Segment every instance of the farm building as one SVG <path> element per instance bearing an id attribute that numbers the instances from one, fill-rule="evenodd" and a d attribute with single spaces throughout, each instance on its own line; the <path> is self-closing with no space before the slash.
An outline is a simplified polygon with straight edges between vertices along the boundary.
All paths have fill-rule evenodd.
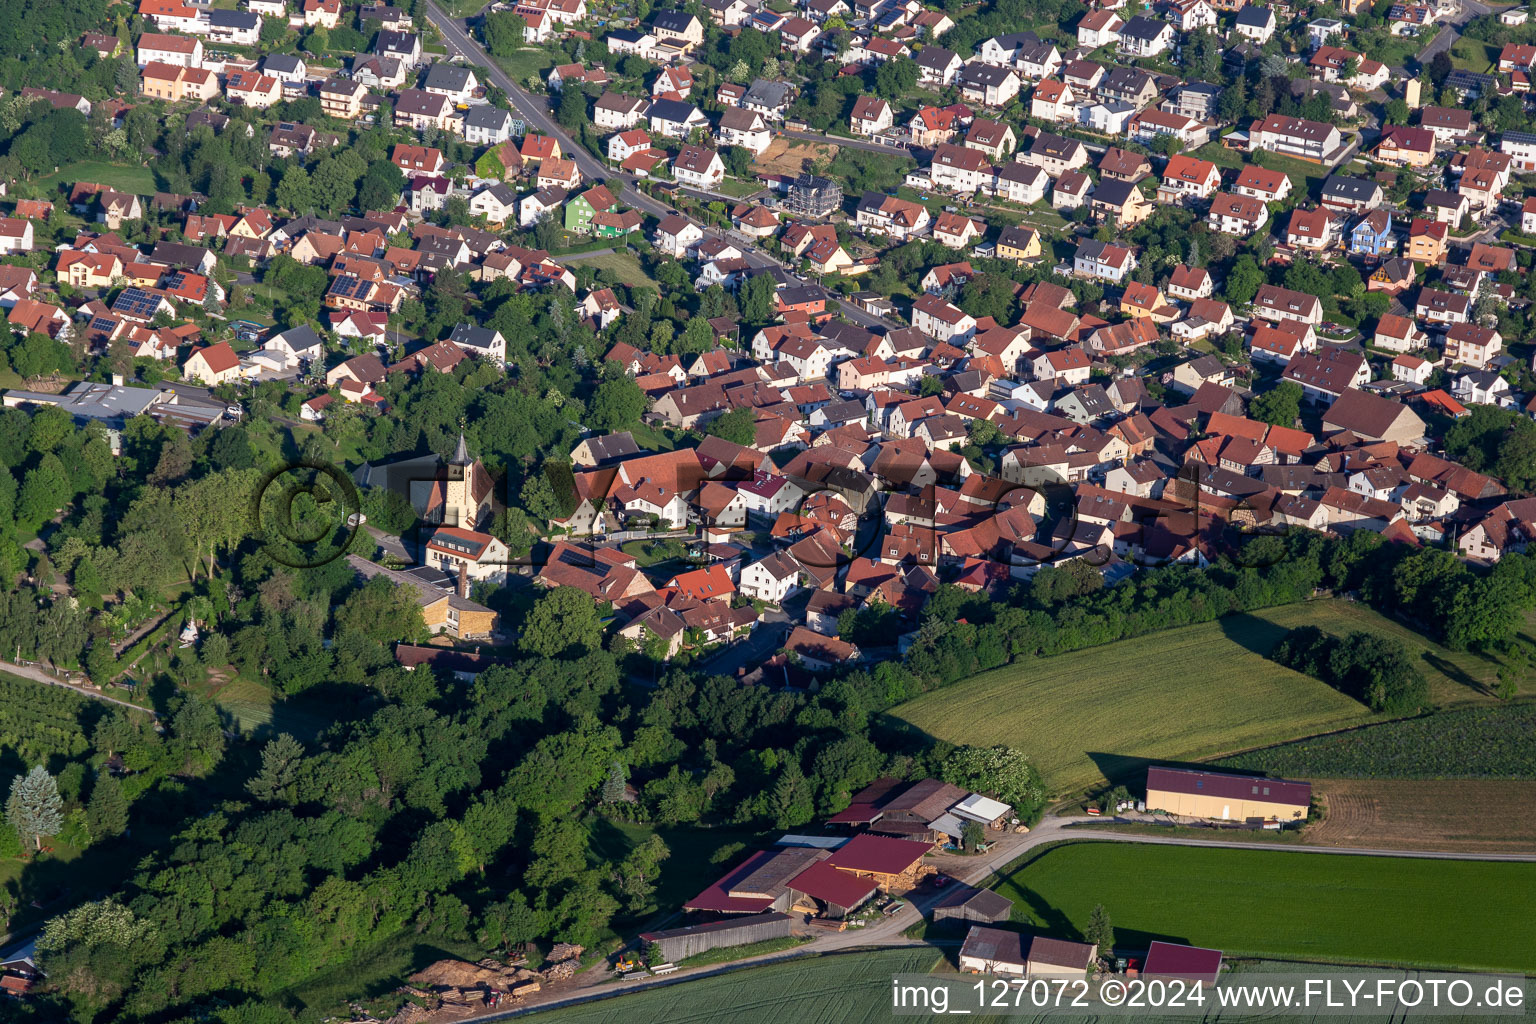
<path id="1" fill-rule="evenodd" d="M 877 885 L 871 880 L 838 870 L 827 861 L 818 861 L 796 875 L 789 884 L 794 896 L 793 910 L 836 920 L 845 917 L 875 895 Z"/>
<path id="2" fill-rule="evenodd" d="M 764 913 L 672 929 L 642 933 L 639 937 L 642 942 L 659 946 L 662 960 L 675 962 L 716 948 L 743 945 L 790 936 L 792 917 L 782 913 Z"/>
<path id="3" fill-rule="evenodd" d="M 724 914 L 757 914 L 795 910 L 836 919 L 843 917 L 873 896 L 885 876 L 873 874 L 873 869 L 887 867 L 896 858 L 887 853 L 885 861 L 876 858 L 869 852 L 857 853 L 851 862 L 866 873 L 832 864 L 833 855 L 827 849 L 805 846 L 788 846 L 756 853 L 683 906 L 685 910 Z M 897 840 L 884 840 L 908 846 L 919 846 Z"/>
<path id="4" fill-rule="evenodd" d="M 951 808 L 950 812 L 959 818 L 976 821 L 990 828 L 999 829 L 1005 828 L 1011 821 L 1013 808 L 1005 803 L 977 794 L 971 794 Z"/>
<path id="5" fill-rule="evenodd" d="M 1302 820 L 1310 808 L 1310 783 L 1173 768 L 1149 767 L 1148 772 L 1146 806 L 1151 810 L 1159 810 L 1180 816 L 1242 821 L 1277 819 L 1281 821 Z"/>
<path id="6" fill-rule="evenodd" d="M 873 881 L 882 892 L 899 894 L 912 889 L 935 870 L 932 864 L 923 864 L 923 858 L 931 848 L 931 844 L 865 833 L 854 837 L 830 856 L 825 863 L 842 872 Z"/>
<path id="7" fill-rule="evenodd" d="M 1009 921 L 1014 906 L 1011 900 L 991 890 L 957 884 L 933 907 L 933 921 L 967 922 L 992 924 Z"/>
<path id="8" fill-rule="evenodd" d="M 1073 978 L 1082 976 L 1097 953 L 1094 945 L 1050 938 L 977 925 L 972 927 L 960 951 L 959 968 L 964 971 L 1032 977 L 1052 977 Z"/>
<path id="9" fill-rule="evenodd" d="M 1153 940 L 1140 973 L 1147 979 L 1158 978 L 1210 985 L 1215 984 L 1221 968 L 1223 956 L 1222 951 Z"/>
<path id="10" fill-rule="evenodd" d="M 824 850 L 794 847 L 754 853 L 745 861 L 684 905 L 685 910 L 727 914 L 759 914 L 770 911 L 788 911 L 793 899 L 788 882 L 805 868 L 827 856 Z"/>

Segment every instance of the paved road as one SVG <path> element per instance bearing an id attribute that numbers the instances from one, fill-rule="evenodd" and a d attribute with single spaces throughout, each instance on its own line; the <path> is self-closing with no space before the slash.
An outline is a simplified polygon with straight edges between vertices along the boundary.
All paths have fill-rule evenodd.
<path id="1" fill-rule="evenodd" d="M 506 74 L 468 31 L 463 22 L 450 17 L 435 0 L 428 0 L 423 9 L 426 16 L 442 33 L 449 46 L 483 68 L 489 81 L 505 91 L 510 101 L 529 124 L 541 132 L 559 139 L 586 180 L 601 181 L 617 177 L 625 182 L 624 199 L 634 207 L 659 218 L 673 212 L 670 207 L 636 188 L 636 178 L 606 167 L 562 129 L 551 116 L 546 101 L 529 93 Z M 754 267 L 769 267 L 779 265 L 776 260 L 734 234 L 717 228 L 704 228 L 707 235 L 727 238 L 745 251 L 744 259 Z M 850 320 L 865 327 L 885 326 L 880 319 L 849 302 L 836 297 L 833 302 Z"/>
<path id="2" fill-rule="evenodd" d="M 1206 840 L 1104 831 L 1090 826 L 1104 824 L 1103 819 L 1084 816 L 1046 818 L 1029 834 L 1004 834 L 987 853 L 973 858 L 950 858 L 945 873 L 965 884 L 982 884 L 994 873 L 1038 846 L 1065 839 L 1073 839 L 1305 853 L 1452 860 L 1536 861 L 1536 854 L 1464 854 L 1360 848 L 1333 848 L 1227 840 Z M 913 896 L 900 911 L 863 928 L 825 935 L 792 950 L 748 958 L 726 965 L 682 971 L 678 974 L 623 983 L 608 983 L 604 966 L 590 968 L 580 983 L 585 987 L 556 998 L 512 1009 L 503 1009 L 465 1019 L 480 1021 L 503 1020 L 540 1010 L 595 1000 L 642 989 L 670 985 L 801 956 L 873 948 L 931 945 L 926 942 L 906 938 L 903 933 L 921 920 L 923 913 L 944 894 L 944 889 L 929 889 Z"/>
<path id="3" fill-rule="evenodd" d="M 1427 66 L 1436 54 L 1449 50 L 1460 36 L 1460 29 L 1474 18 L 1491 13 L 1491 8 L 1475 0 L 1463 0 L 1460 12 L 1444 26 L 1431 42 L 1418 54 L 1417 61 L 1422 66 Z"/>
<path id="4" fill-rule="evenodd" d="M 1330 847 L 1284 843 L 1267 843 L 1256 841 L 1208 840 L 1179 837 L 1112 832 L 1092 827 L 1071 828 L 1072 838 L 1095 840 L 1234 849 L 1273 851 L 1308 854 L 1328 854 L 1415 859 L 1478 861 L 1536 862 L 1536 853 L 1465 853 L 1446 851 L 1419 851 L 1365 847 Z"/>
<path id="5" fill-rule="evenodd" d="M 843 148 L 851 147 L 879 153 L 888 153 L 906 156 L 912 152 L 907 148 L 883 145 L 866 140 L 808 131 L 792 131 L 784 130 L 779 133 L 783 137 L 817 145 L 833 145 Z"/>

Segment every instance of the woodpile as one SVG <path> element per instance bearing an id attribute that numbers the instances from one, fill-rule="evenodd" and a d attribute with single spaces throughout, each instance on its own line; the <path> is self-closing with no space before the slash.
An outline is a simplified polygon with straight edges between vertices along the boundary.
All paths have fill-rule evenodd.
<path id="1" fill-rule="evenodd" d="M 419 1024 L 429 1018 L 429 1012 L 423 1007 L 414 1003 L 408 1003 L 389 1019 L 384 1024 Z"/>
<path id="2" fill-rule="evenodd" d="M 580 965 L 579 959 L 584 950 L 583 946 L 566 943 L 558 943 L 552 949 L 546 961 L 547 966 L 540 972 L 544 980 L 552 982 L 566 980 L 574 976 Z"/>
<path id="3" fill-rule="evenodd" d="M 584 952 L 584 946 L 566 943 L 557 943 L 550 951 L 547 961 L 553 963 L 579 958 Z"/>
<path id="4" fill-rule="evenodd" d="M 579 967 L 579 959 L 571 958 L 551 965 L 543 969 L 541 973 L 544 980 L 551 982 L 564 981 L 574 976 Z"/>

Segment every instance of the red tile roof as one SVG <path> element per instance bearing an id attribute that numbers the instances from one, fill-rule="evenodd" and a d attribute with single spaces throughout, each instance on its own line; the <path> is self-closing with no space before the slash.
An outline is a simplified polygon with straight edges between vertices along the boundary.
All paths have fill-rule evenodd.
<path id="1" fill-rule="evenodd" d="M 932 844 L 860 833 L 836 851 L 825 863 L 845 871 L 859 871 L 886 874 L 900 874 L 913 866 L 932 848 Z"/>

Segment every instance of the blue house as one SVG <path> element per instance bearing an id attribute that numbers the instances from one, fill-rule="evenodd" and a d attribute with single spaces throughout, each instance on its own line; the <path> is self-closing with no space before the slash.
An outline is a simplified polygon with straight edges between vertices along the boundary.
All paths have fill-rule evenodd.
<path id="1" fill-rule="evenodd" d="M 1350 251 L 1355 254 L 1374 257 L 1380 257 L 1392 251 L 1396 245 L 1392 232 L 1392 218 L 1388 210 L 1376 209 L 1371 211 L 1357 223 L 1351 231 L 1350 242 Z"/>

